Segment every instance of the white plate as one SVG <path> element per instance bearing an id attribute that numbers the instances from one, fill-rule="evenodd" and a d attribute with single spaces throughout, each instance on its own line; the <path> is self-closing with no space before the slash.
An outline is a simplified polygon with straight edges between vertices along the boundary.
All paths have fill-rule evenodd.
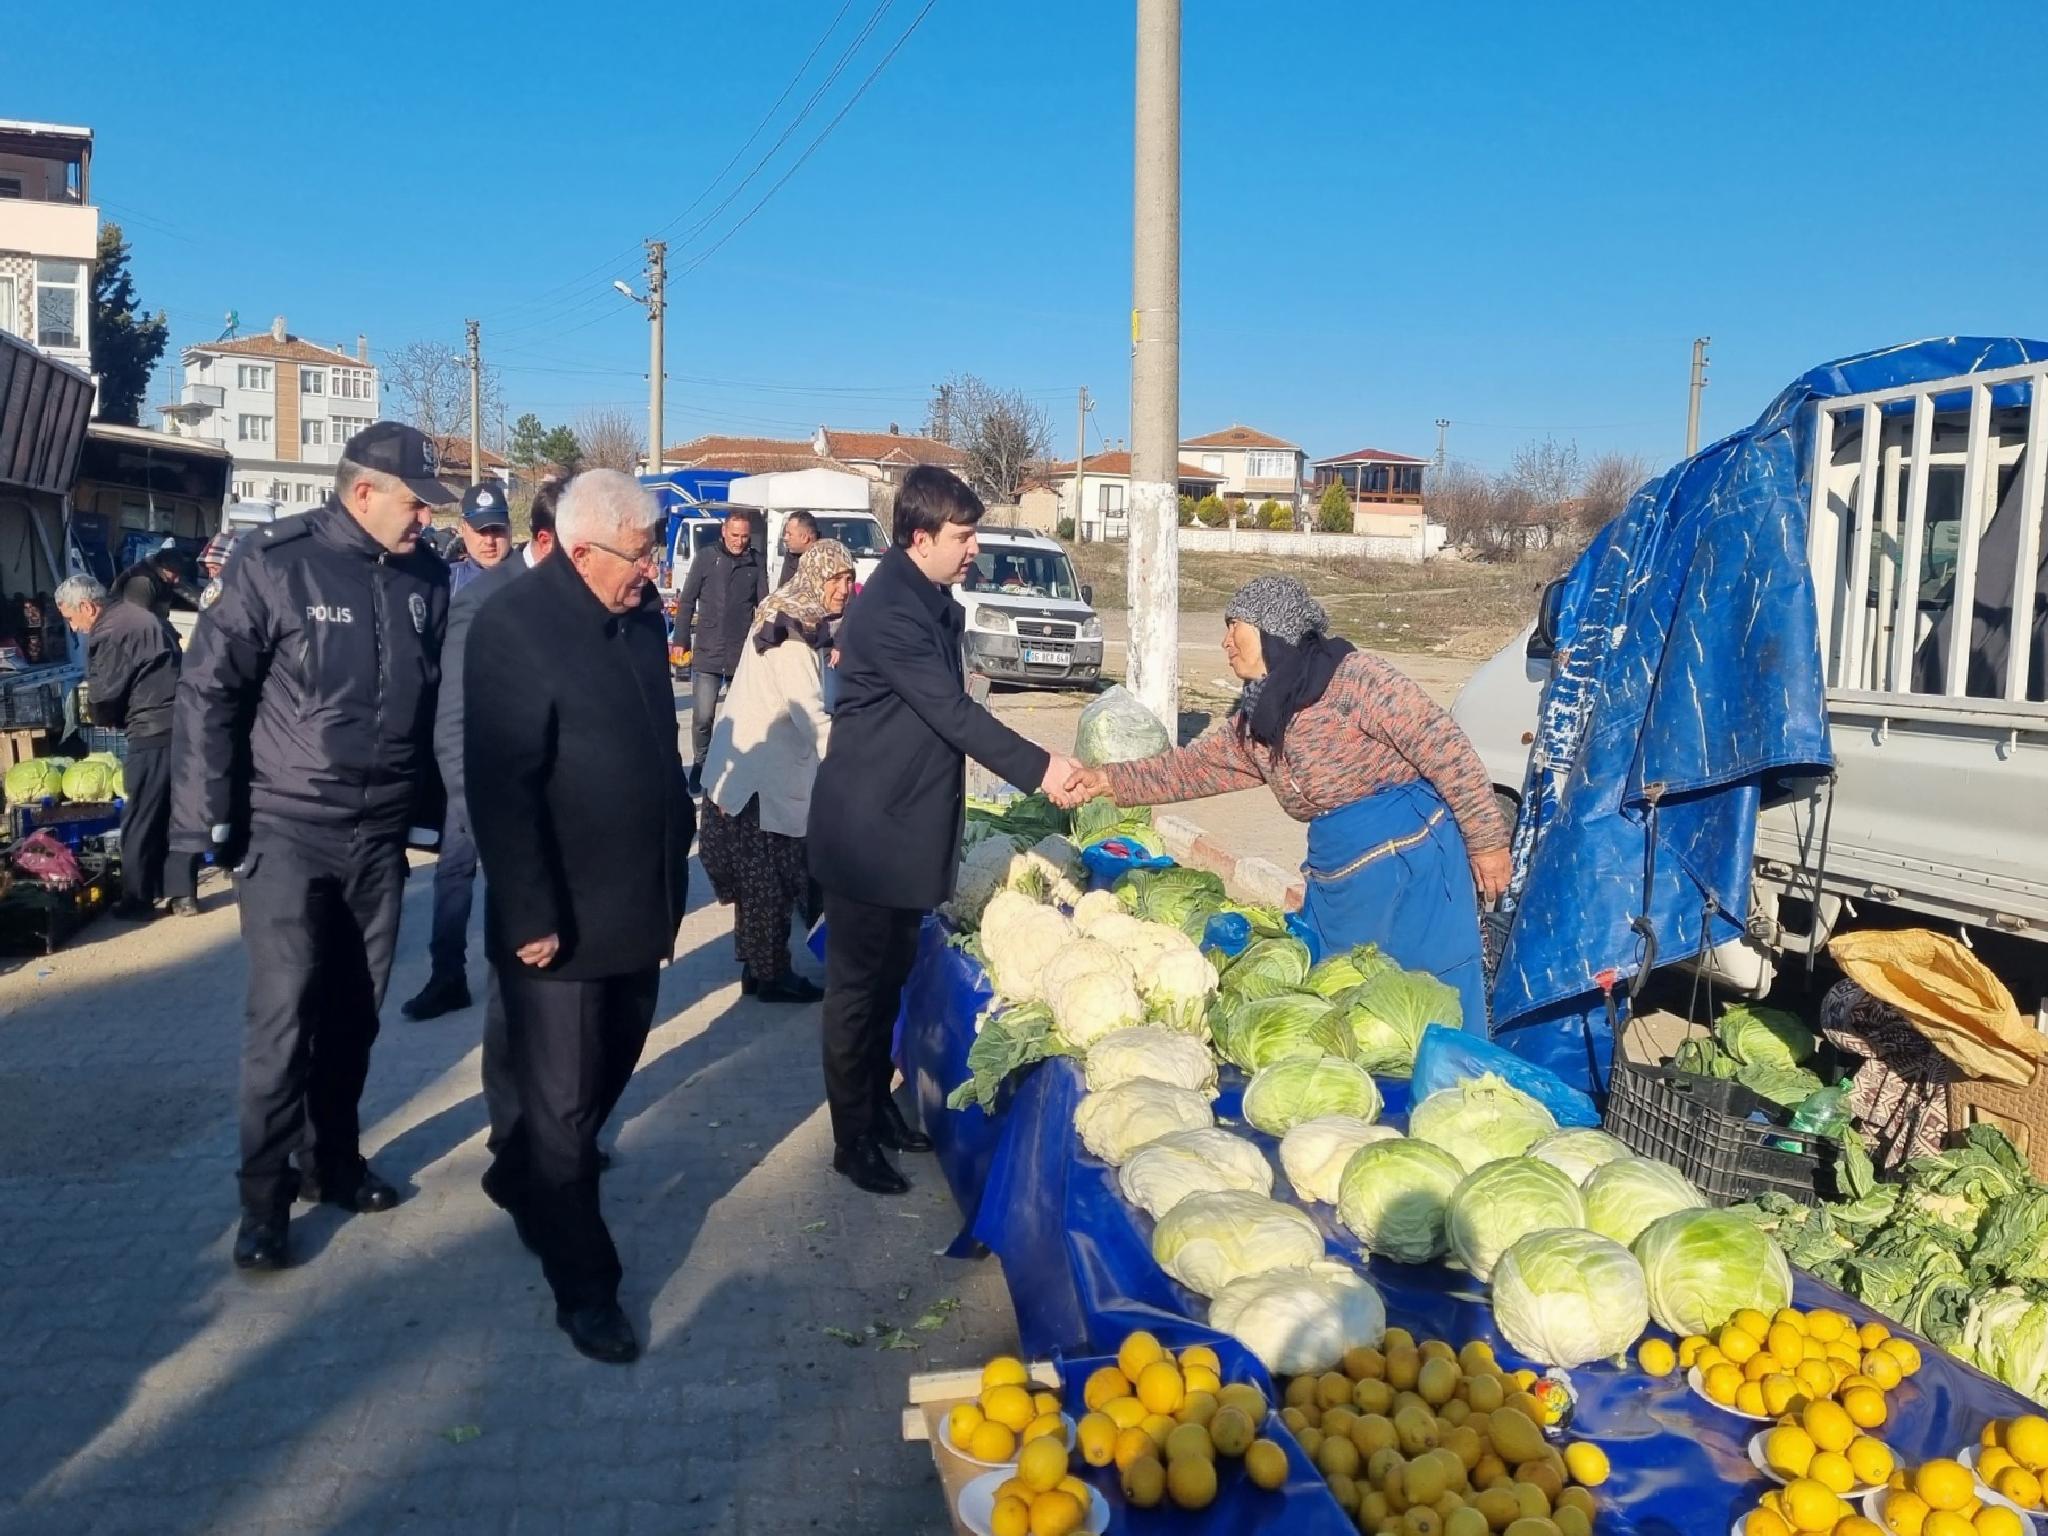
<path id="1" fill-rule="evenodd" d="M 1698 1366 L 1688 1368 L 1686 1379 L 1691 1391 L 1716 1410 L 1751 1422 L 1762 1423 L 1774 1423 L 1770 1415 L 1754 1415 L 1746 1413 L 1730 1405 L 1724 1405 L 1714 1401 L 1704 1392 L 1702 1374 Z"/>
<path id="2" fill-rule="evenodd" d="M 1788 1481 L 1768 1466 L 1764 1453 L 1764 1443 L 1770 1431 L 1764 1430 L 1753 1435 L 1748 1444 L 1748 1452 L 1752 1463 L 1763 1475 L 1782 1486 Z M 1862 1498 L 1869 1493 L 1882 1490 L 1884 1484 L 1855 1487 L 1842 1497 L 1850 1499 Z"/>
<path id="3" fill-rule="evenodd" d="M 987 1461 L 973 1456 L 956 1446 L 945 1436 L 944 1421 L 941 1420 L 941 1441 L 948 1453 L 971 1465 L 993 1469 L 1013 1470 L 1018 1463 L 1015 1456 L 1004 1462 Z M 1067 1449 L 1071 1452 L 1076 1446 L 1076 1428 L 1072 1417 L 1063 1414 L 1062 1418 L 1066 1428 Z"/>
<path id="4" fill-rule="evenodd" d="M 992 1520 L 996 1491 L 1008 1478 L 1008 1473 L 991 1472 L 973 1480 L 962 1489 L 958 1504 L 958 1513 L 962 1521 L 979 1536 L 992 1536 Z M 1082 1529 L 1094 1536 L 1102 1536 L 1108 1529 L 1110 1509 L 1101 1492 L 1090 1485 L 1091 1502 Z"/>
<path id="5" fill-rule="evenodd" d="M 2026 1536 L 2032 1536 L 2038 1528 L 2032 1515 L 1998 1493 L 1984 1488 L 1979 1484 L 1977 1495 L 1983 1503 L 2003 1506 L 2019 1517 Z M 1864 1496 L 1862 1506 L 1864 1515 L 1888 1534 L 1892 1531 L 1882 1518 L 1882 1501 L 1886 1489 L 1879 1488 Z"/>

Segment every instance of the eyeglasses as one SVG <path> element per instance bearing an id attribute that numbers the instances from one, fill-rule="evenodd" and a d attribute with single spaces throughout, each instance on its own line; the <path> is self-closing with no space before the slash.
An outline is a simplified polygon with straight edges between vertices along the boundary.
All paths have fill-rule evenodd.
<path id="1" fill-rule="evenodd" d="M 584 540 L 585 545 L 604 551 L 652 576 L 658 572 L 659 559 L 658 550 L 651 548 L 637 556 L 596 540 Z"/>

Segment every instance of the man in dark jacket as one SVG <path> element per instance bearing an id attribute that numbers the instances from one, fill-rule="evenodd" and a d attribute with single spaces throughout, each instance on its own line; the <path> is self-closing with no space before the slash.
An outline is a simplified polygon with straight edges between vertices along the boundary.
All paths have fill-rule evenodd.
<path id="1" fill-rule="evenodd" d="M 777 591 L 793 579 L 801 554 L 818 540 L 819 532 L 815 517 L 809 511 L 797 510 L 789 513 L 784 523 L 783 532 L 784 557 L 775 585 Z"/>
<path id="2" fill-rule="evenodd" d="M 128 918 L 151 918 L 159 894 L 191 901 L 190 860 L 183 860 L 186 878 L 165 883 L 170 804 L 170 754 L 173 708 L 180 658 L 176 636 L 164 620 L 137 603 L 108 600 L 108 593 L 90 576 L 73 576 L 59 585 L 53 599 L 65 622 L 88 642 L 87 699 L 94 723 L 127 732 L 121 836 L 122 897 L 115 913 Z"/>
<path id="3" fill-rule="evenodd" d="M 557 1323 L 586 1356 L 614 1364 L 636 1358 L 639 1345 L 617 1299 L 622 1270 L 599 1205 L 597 1137 L 636 1066 L 653 1018 L 660 967 L 671 957 L 684 906 L 694 811 L 683 781 L 661 610 L 646 601 L 663 519 L 652 497 L 628 475 L 596 469 L 572 479 L 557 509 L 557 554 L 504 589 L 478 613 L 466 645 L 464 747 L 473 828 L 485 871 L 485 944 L 506 1016 L 506 1045 L 519 1103 L 516 1124 L 484 1177 L 485 1192 L 512 1215 L 522 1238 L 538 1255 L 557 1302 Z"/>
<path id="4" fill-rule="evenodd" d="M 949 899 L 959 858 L 965 807 L 964 758 L 971 757 L 1015 786 L 1061 793 L 1078 765 L 1025 739 L 966 696 L 962 652 L 963 614 L 947 588 L 960 580 L 979 552 L 974 528 L 984 507 L 964 482 L 945 470 L 922 465 L 909 472 L 897 497 L 892 547 L 848 610 L 839 643 L 838 688 L 831 739 L 812 794 L 807 839 L 812 872 L 824 890 L 827 945 L 823 1032 L 824 1070 L 835 1144 L 833 1167 L 865 1191 L 894 1194 L 910 1187 L 882 1150 L 929 1151 L 930 1140 L 910 1126 L 889 1091 L 891 1033 L 925 913 Z"/>
<path id="5" fill-rule="evenodd" d="M 412 427 L 380 421 L 349 439 L 337 468 L 335 497 L 322 507 L 246 534 L 199 621 L 178 688 L 172 823 L 173 851 L 215 850 L 235 871 L 249 978 L 241 1083 L 241 1225 L 233 1255 L 240 1268 L 277 1268 L 285 1262 L 288 1208 L 295 1193 L 361 1212 L 390 1209 L 399 1196 L 360 1156 L 358 1110 L 396 935 L 408 840 L 431 844 L 439 822 L 431 739 L 447 600 L 447 567 L 417 544 L 433 505 L 447 503 L 430 442 Z"/>
<path id="6" fill-rule="evenodd" d="M 720 543 L 697 554 L 685 579 L 676 614 L 675 646 L 690 652 L 693 725 L 693 755 L 688 787 L 693 796 L 701 791 L 702 767 L 709 747 L 720 692 L 736 670 L 754 612 L 768 592 L 762 557 L 751 545 L 751 524 L 745 511 L 734 509 L 724 519 Z"/>
<path id="7" fill-rule="evenodd" d="M 117 575 L 112 590 L 125 601 L 143 608 L 165 619 L 174 608 L 192 612 L 201 606 L 201 594 L 188 579 L 184 560 L 171 540 L 166 540 L 158 548 Z"/>

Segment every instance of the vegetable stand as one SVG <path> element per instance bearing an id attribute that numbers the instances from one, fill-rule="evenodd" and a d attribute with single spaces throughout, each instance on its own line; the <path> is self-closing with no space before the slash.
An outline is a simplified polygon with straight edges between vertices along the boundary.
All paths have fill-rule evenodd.
<path id="1" fill-rule="evenodd" d="M 967 1077 L 966 1055 L 991 989 L 978 963 L 947 944 L 943 926 L 927 923 L 905 1001 L 897 1052 L 965 1221 L 954 1253 L 990 1249 L 1002 1260 L 1025 1350 L 1056 1361 L 1110 1352 L 1132 1328 L 1148 1328 L 1170 1345 L 1215 1341 L 1204 1301 L 1169 1278 L 1151 1255 L 1152 1220 L 1122 1197 L 1114 1171 L 1089 1155 L 1074 1132 L 1074 1111 L 1086 1090 L 1077 1062 L 1050 1058 L 1012 1082 L 994 1111 L 945 1109 L 946 1095 Z M 1578 1402 L 1571 1432 L 1604 1445 L 1613 1463 L 1612 1479 L 1601 1491 L 1599 1531 L 1719 1535 L 1754 1505 L 1765 1484 L 1746 1452 L 1755 1425 L 1694 1395 L 1681 1373 L 1654 1379 L 1635 1367 L 1596 1363 L 1569 1372 Z M 1408 1266 L 1365 1255 L 1327 1207 L 1299 1200 L 1278 1177 L 1272 1198 L 1296 1203 L 1319 1225 L 1330 1253 L 1362 1269 L 1384 1297 L 1390 1322 L 1453 1339 L 1486 1339 L 1506 1362 L 1525 1363 L 1500 1339 L 1482 1284 L 1440 1262 Z M 1924 1370 L 1899 1391 L 1885 1437 L 1904 1463 L 1953 1454 L 1974 1442 L 1987 1419 L 2029 1412 L 2026 1401 L 1928 1345 Z M 1249 1524 L 1241 1516 L 1233 1530 L 1313 1530 L 1340 1516 L 1327 1492 L 1312 1482 L 1268 1496 Z M 1243 1079 L 1227 1072 L 1215 1109 L 1218 1122 L 1258 1143 L 1278 1169 L 1275 1140 L 1237 1122 Z M 1795 1303 L 1832 1308 L 1861 1321 L 1876 1314 L 1801 1273 Z M 1381 1078 L 1384 1122 L 1406 1124 L 1407 1082 Z M 1218 1529 L 1184 1516 L 1180 1528 Z"/>

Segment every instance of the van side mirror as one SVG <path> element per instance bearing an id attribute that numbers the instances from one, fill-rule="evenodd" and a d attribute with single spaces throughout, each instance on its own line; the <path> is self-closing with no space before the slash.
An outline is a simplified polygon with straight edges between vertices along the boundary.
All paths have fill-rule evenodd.
<path id="1" fill-rule="evenodd" d="M 1535 624 L 1527 643 L 1526 654 L 1530 660 L 1547 661 L 1553 659 L 1558 643 L 1557 626 L 1562 597 L 1563 578 L 1551 582 L 1546 586 L 1540 599 Z"/>
<path id="2" fill-rule="evenodd" d="M 1092 584 L 1082 584 L 1079 590 L 1082 603 L 1092 607 L 1093 597 Z"/>

